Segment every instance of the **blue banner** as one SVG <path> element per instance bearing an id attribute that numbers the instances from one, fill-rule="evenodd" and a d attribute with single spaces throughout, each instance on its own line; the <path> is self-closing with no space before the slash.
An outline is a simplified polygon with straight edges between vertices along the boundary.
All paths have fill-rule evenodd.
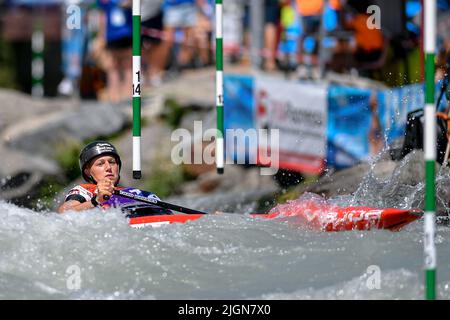
<path id="1" fill-rule="evenodd" d="M 341 168 L 351 166 L 366 159 L 369 155 L 369 142 L 368 138 L 372 116 L 369 103 L 371 91 L 362 89 L 346 87 L 330 86 L 328 92 L 328 141 L 327 166 Z"/>
<path id="2" fill-rule="evenodd" d="M 391 144 L 394 140 L 402 137 L 405 133 L 407 113 L 424 107 L 424 84 L 415 84 L 398 88 L 394 88 L 375 92 L 373 90 L 339 86 L 328 86 L 327 127 L 327 166 L 339 169 L 352 166 L 366 160 L 380 151 L 382 147 Z M 245 129 L 256 128 L 256 112 L 258 107 L 254 101 L 254 80 L 252 76 L 226 75 L 224 81 L 225 113 L 224 117 L 225 129 Z M 227 152 L 235 151 L 234 155 L 229 153 L 229 157 L 233 159 L 252 156 L 248 150 L 255 150 L 254 146 L 246 146 L 246 150 L 236 150 L 234 142 L 227 142 L 226 147 Z M 442 110 L 448 105 L 444 94 L 438 109 Z M 441 85 L 439 82 L 436 86 L 436 102 L 441 90 Z M 371 97 L 376 99 L 376 103 L 371 105 Z M 299 88 L 305 84 L 298 83 Z"/>
<path id="3" fill-rule="evenodd" d="M 225 130 L 230 129 L 241 129 L 245 130 L 257 127 L 256 126 L 255 119 L 255 114 L 253 96 L 253 87 L 254 85 L 252 76 L 238 75 L 224 75 L 224 126 Z M 237 150 L 237 146 L 236 141 L 229 141 L 225 140 L 225 152 L 228 157 L 235 160 L 244 156 L 246 160 L 249 158 L 248 150 L 255 150 L 255 148 L 247 146 L 246 150 Z"/>

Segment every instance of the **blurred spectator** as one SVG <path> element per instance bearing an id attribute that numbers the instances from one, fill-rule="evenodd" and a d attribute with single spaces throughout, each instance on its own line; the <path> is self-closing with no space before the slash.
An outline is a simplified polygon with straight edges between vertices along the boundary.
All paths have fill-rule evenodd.
<path id="1" fill-rule="evenodd" d="M 327 64 L 327 69 L 334 72 L 341 73 L 350 73 L 351 69 L 355 67 L 355 61 L 353 55 L 353 51 L 349 39 L 346 37 L 338 37 L 335 46 L 334 45 L 332 56 L 330 60 Z"/>
<path id="2" fill-rule="evenodd" d="M 197 23 L 197 3 L 202 6 L 204 0 L 163 0 L 163 12 L 164 38 L 164 55 L 167 59 L 174 43 L 176 29 L 182 29 L 184 34 L 183 42 L 177 59 L 178 67 L 183 68 L 189 65 L 193 56 L 193 52 L 192 48 L 193 44 L 193 30 Z"/>
<path id="3" fill-rule="evenodd" d="M 323 0 L 296 0 L 297 5 L 297 9 L 300 15 L 301 22 L 302 28 L 302 34 L 300 38 L 299 53 L 299 57 L 300 63 L 305 64 L 311 65 L 317 63 L 318 39 L 323 9 Z M 314 45 L 311 51 L 312 55 L 308 58 L 312 59 L 312 61 L 308 61 L 304 54 L 305 40 L 308 36 L 314 39 Z"/>
<path id="4" fill-rule="evenodd" d="M 436 82 L 442 79 L 446 76 L 448 77 L 448 72 L 450 65 L 450 61 L 449 57 L 448 52 L 450 52 L 450 48 L 443 47 L 441 48 L 440 48 L 437 55 L 436 56 L 436 60 L 435 67 L 436 65 L 435 80 Z"/>
<path id="5" fill-rule="evenodd" d="M 212 51 L 213 51 L 211 39 L 212 37 L 214 17 L 214 8 L 215 0 L 205 0 L 201 3 L 199 3 L 199 11 L 198 15 L 197 24 L 195 28 L 194 36 L 195 40 L 195 46 L 197 50 L 198 56 L 198 62 L 197 66 L 201 67 L 210 65 L 213 61 L 212 56 Z"/>
<path id="6" fill-rule="evenodd" d="M 240 58 L 243 52 L 242 50 L 242 46 L 244 42 L 245 5 L 246 1 L 240 0 L 227 0 L 226 5 L 223 6 L 223 40 L 224 38 L 223 50 L 225 59 L 235 64 Z M 259 0 L 262 4 L 261 0 Z"/>
<path id="7" fill-rule="evenodd" d="M 281 0 L 281 7 L 280 18 L 281 32 L 278 50 L 278 59 L 280 69 L 285 71 L 287 74 L 291 71 L 295 71 L 297 67 L 298 39 L 301 31 L 300 28 L 300 20 L 297 12 L 295 8 L 295 0 Z"/>
<path id="8" fill-rule="evenodd" d="M 450 83 L 449 79 L 450 75 L 450 51 L 445 52 L 440 50 L 436 58 L 435 82 L 440 84 L 440 90 L 436 104 L 438 111 L 444 109 L 444 112 L 447 113 L 449 112 L 450 92 Z M 444 93 L 446 98 L 443 102 L 443 100 Z M 445 100 L 448 102 L 444 102 Z"/>
<path id="9" fill-rule="evenodd" d="M 159 86 L 162 80 L 162 76 L 165 66 L 165 49 L 162 43 L 163 21 L 163 14 L 161 6 L 164 0 L 142 0 L 141 5 L 142 44 L 143 56 L 147 66 L 146 73 L 146 79 L 151 86 Z"/>
<path id="10" fill-rule="evenodd" d="M 363 6 L 364 9 L 358 10 L 352 13 L 349 12 L 346 18 L 346 27 L 354 31 L 354 36 L 356 44 L 356 47 L 354 51 L 354 56 L 357 68 L 363 73 L 367 73 L 367 71 L 381 67 L 384 62 L 382 61 L 385 56 L 385 41 L 381 30 L 376 28 L 368 29 L 367 22 L 370 16 L 365 11 L 367 7 Z"/>
<path id="11" fill-rule="evenodd" d="M 280 19 L 280 11 L 279 0 L 264 0 L 265 9 L 264 40 L 264 70 L 269 71 L 274 71 L 276 68 L 276 56 L 277 50 L 278 30 L 278 26 Z"/>
<path id="12" fill-rule="evenodd" d="M 448 58 L 448 54 L 450 51 L 450 12 L 448 8 L 447 11 L 438 11 L 437 24 L 437 45 L 436 68 L 436 80 L 442 79 L 447 73 L 449 68 L 448 64 L 449 62 Z M 444 10 L 446 9 L 439 8 L 439 1 L 438 3 L 438 8 Z M 442 7 L 444 6 L 444 3 L 440 3 Z"/>
<path id="13" fill-rule="evenodd" d="M 132 13 L 130 7 L 123 7 L 123 2 L 120 0 L 98 0 L 97 5 L 104 11 L 104 17 L 101 30 L 102 35 L 106 37 L 106 46 L 112 57 L 111 63 L 107 71 L 107 83 L 108 99 L 113 102 L 117 102 L 130 96 L 130 89 L 132 85 L 132 30 Z"/>
<path id="14" fill-rule="evenodd" d="M 297 8 L 300 17 L 302 34 L 300 38 L 299 51 L 299 63 L 307 66 L 309 70 L 309 76 L 313 75 L 311 68 L 314 65 L 318 65 L 318 55 L 321 45 L 324 35 L 326 21 L 323 21 L 324 17 L 325 4 L 326 4 L 324 0 L 296 0 Z M 341 7 L 341 0 L 328 0 L 329 9 L 334 10 L 339 18 Z"/>
<path id="15" fill-rule="evenodd" d="M 243 52 L 250 52 L 251 48 L 251 44 L 250 21 L 250 0 L 243 0 L 241 1 L 243 8 L 242 26 L 243 32 L 243 38 L 242 40 Z M 241 62 L 245 65 L 251 65 L 250 54 L 246 54 L 244 53 L 241 57 Z"/>

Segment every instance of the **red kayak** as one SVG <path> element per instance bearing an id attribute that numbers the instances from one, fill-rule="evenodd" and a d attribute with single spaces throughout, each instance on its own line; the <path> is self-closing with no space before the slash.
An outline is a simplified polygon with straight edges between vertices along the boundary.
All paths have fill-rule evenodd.
<path id="1" fill-rule="evenodd" d="M 423 213 L 421 210 L 411 209 L 378 208 L 362 207 L 342 207 L 312 200 L 301 201 L 293 201 L 283 205 L 279 205 L 266 214 L 251 214 L 250 216 L 257 218 L 273 219 L 278 218 L 289 218 L 293 223 L 303 225 L 313 230 L 322 231 L 341 231 L 358 230 L 387 229 L 393 231 L 397 231 L 406 225 L 422 217 Z M 133 227 L 159 226 L 164 224 L 181 223 L 199 219 L 205 215 L 201 214 L 163 214 L 161 215 L 146 215 L 128 218 L 129 224 Z"/>

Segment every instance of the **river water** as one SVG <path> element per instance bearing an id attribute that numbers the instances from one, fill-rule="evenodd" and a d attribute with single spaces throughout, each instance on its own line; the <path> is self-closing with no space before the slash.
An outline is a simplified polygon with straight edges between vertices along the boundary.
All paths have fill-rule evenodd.
<path id="1" fill-rule="evenodd" d="M 188 223 L 141 229 L 131 229 L 118 209 L 102 212 L 97 209 L 80 213 L 57 214 L 53 212 L 36 212 L 0 201 L 0 299 L 424 299 L 423 242 L 423 220 L 415 221 L 399 232 L 382 230 L 341 232 L 329 233 L 309 230 L 294 224 L 287 218 L 268 220 L 235 214 L 209 215 Z M 334 203 L 406 207 L 420 203 L 423 186 L 399 185 L 395 176 L 388 181 L 378 181 L 369 173 L 355 195 L 330 199 Z M 439 225 L 436 235 L 438 299 L 450 299 L 450 227 Z"/>
<path id="2" fill-rule="evenodd" d="M 325 233 L 294 226 L 287 219 L 271 220 L 257 219 L 246 216 L 228 214 L 217 216 L 211 215 L 189 223 L 137 230 L 129 227 L 117 209 L 103 213 L 99 210 L 61 215 L 37 213 L 0 202 L 0 299 L 248 299 L 421 299 L 423 295 L 423 248 L 422 221 L 415 222 L 399 232 L 382 231 Z M 438 272 L 438 290 L 440 298 L 450 299 L 450 228 L 441 225 L 437 230 Z"/>

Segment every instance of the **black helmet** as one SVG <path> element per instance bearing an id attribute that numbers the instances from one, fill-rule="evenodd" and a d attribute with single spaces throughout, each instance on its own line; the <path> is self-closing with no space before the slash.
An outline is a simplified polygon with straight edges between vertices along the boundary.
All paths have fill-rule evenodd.
<path id="1" fill-rule="evenodd" d="M 119 166 L 119 174 L 121 167 L 121 160 L 119 155 L 116 149 L 113 145 L 108 142 L 104 141 L 95 141 L 90 143 L 83 148 L 80 154 L 79 159 L 80 168 L 83 178 L 88 182 L 95 182 L 91 177 L 86 175 L 84 171 L 85 167 L 91 160 L 100 155 L 109 155 L 113 156 L 116 160 Z"/>

